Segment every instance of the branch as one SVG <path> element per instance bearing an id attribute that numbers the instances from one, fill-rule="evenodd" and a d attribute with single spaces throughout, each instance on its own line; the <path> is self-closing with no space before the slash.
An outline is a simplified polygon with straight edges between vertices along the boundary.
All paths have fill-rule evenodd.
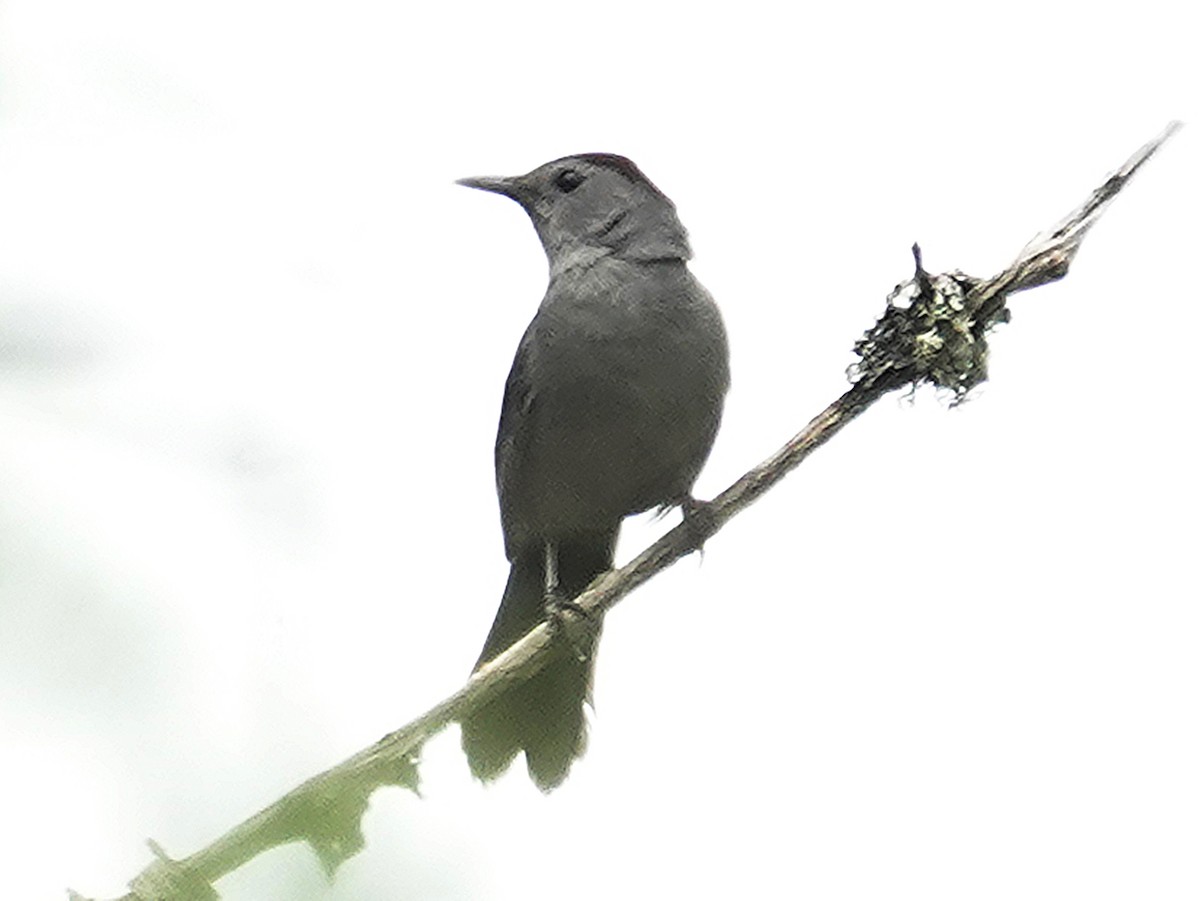
<path id="1" fill-rule="evenodd" d="M 976 279 L 959 272 L 930 276 L 922 267 L 920 248 L 914 244 L 915 274 L 890 294 L 883 316 L 854 346 L 860 360 L 849 369 L 852 386 L 787 443 L 711 501 L 688 509 L 682 522 L 624 567 L 599 576 L 558 619 L 538 626 L 474 674 L 460 690 L 418 718 L 332 768 L 312 778 L 190 857 L 174 861 L 154 842 L 149 843 L 157 860 L 131 882 L 131 891 L 119 901 L 197 901 L 217 898 L 211 883 L 270 848 L 295 841 L 308 841 L 329 874 L 365 845 L 360 824 L 371 793 L 383 785 L 418 786 L 418 752 L 426 740 L 511 685 L 523 681 L 546 665 L 551 646 L 573 630 L 591 628 L 612 606 L 651 577 L 691 553 L 882 396 L 894 390 L 928 383 L 951 390 L 959 400 L 987 377 L 987 334 L 993 325 L 1008 321 L 1007 299 L 1011 294 L 1064 278 L 1086 234 L 1137 170 L 1182 126 L 1174 121 L 1157 137 L 1139 150 L 1066 218 L 1028 243 L 1004 271 L 988 279 Z M 72 901 L 87 900 L 71 892 Z"/>

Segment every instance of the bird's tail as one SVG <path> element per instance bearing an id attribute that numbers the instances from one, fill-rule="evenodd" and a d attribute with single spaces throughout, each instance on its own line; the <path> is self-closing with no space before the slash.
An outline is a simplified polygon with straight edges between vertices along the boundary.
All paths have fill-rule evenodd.
<path id="1" fill-rule="evenodd" d="M 585 647 L 564 645 L 551 651 L 555 655 L 542 670 L 523 683 L 515 684 L 462 721 L 462 744 L 474 776 L 486 781 L 501 775 L 520 750 L 524 750 L 530 776 L 542 791 L 551 791 L 566 778 L 573 760 L 584 752 L 586 745 L 585 701 L 589 701 L 594 659 L 600 633 L 598 627 L 587 637 Z M 545 618 L 544 550 L 539 546 L 514 557 L 503 598 L 476 668 L 496 656 Z M 616 531 L 573 537 L 557 545 L 559 588 L 564 598 L 576 597 L 597 575 L 611 568 Z"/>

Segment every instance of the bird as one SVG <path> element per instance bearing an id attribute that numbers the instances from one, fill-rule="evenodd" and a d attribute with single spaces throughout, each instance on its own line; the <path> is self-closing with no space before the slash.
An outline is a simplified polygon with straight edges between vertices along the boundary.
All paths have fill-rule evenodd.
<path id="1" fill-rule="evenodd" d="M 556 159 L 520 176 L 463 178 L 458 184 L 511 198 L 527 212 L 548 258 L 550 284 L 520 342 L 505 385 L 495 449 L 496 484 L 509 572 L 501 603 L 475 668 L 481 667 L 546 618 L 548 602 L 573 598 L 613 565 L 615 542 L 624 517 L 651 509 L 694 504 L 691 489 L 714 444 L 730 379 L 727 333 L 714 299 L 689 271 L 690 245 L 673 203 L 630 159 L 611 153 L 585 153 Z M 595 623 L 584 638 L 559 648 L 546 667 L 524 682 L 512 686 L 461 719 L 462 745 L 474 776 L 487 783 L 502 774 L 522 750 L 533 782 L 545 793 L 560 785 L 586 747 L 586 717 L 601 627 Z"/>

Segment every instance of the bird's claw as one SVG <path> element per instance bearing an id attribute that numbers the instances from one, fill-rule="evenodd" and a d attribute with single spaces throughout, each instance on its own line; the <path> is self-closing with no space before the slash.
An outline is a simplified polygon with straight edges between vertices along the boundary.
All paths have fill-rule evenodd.
<path id="1" fill-rule="evenodd" d="M 686 527 L 691 534 L 694 543 L 698 550 L 703 551 L 704 543 L 716 530 L 715 505 L 710 501 L 699 500 L 688 494 L 679 502 L 682 514 L 682 525 Z"/>
<path id="2" fill-rule="evenodd" d="M 546 620 L 555 634 L 564 637 L 579 660 L 585 661 L 589 656 L 585 649 L 591 646 L 589 639 L 596 626 L 593 614 L 578 604 L 573 599 L 565 597 L 558 589 L 546 590 L 544 601 Z"/>

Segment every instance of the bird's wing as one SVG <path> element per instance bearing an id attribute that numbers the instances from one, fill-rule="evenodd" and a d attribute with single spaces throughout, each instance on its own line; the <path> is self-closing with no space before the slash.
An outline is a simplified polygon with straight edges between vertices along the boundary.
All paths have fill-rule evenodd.
<path id="1" fill-rule="evenodd" d="M 533 343 L 531 325 L 518 346 L 506 383 L 495 447 L 495 475 L 506 547 L 510 560 L 516 551 L 514 547 L 512 493 L 515 488 L 515 475 L 520 463 L 522 439 L 533 398 L 532 383 L 528 372 Z"/>

